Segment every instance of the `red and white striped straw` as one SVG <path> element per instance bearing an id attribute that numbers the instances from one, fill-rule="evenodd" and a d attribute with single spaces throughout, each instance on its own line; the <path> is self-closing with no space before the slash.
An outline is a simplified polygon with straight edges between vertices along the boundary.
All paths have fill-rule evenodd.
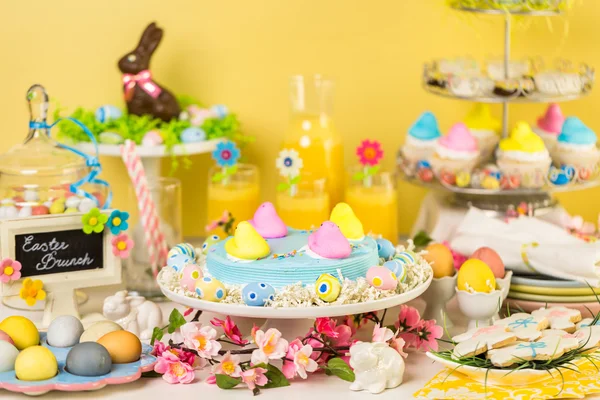
<path id="1" fill-rule="evenodd" d="M 164 266 L 166 262 L 168 251 L 166 240 L 160 228 L 160 222 L 156 206 L 151 196 L 148 182 L 142 162 L 134 142 L 127 139 L 121 149 L 121 154 L 127 170 L 134 187 L 143 228 L 145 240 L 153 273 L 157 275 L 159 266 Z"/>

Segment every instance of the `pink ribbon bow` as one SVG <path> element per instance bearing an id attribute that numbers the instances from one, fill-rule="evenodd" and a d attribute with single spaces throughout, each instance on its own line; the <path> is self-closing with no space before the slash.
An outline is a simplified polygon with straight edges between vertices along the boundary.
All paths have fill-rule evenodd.
<path id="1" fill-rule="evenodd" d="M 150 70 L 144 70 L 136 74 L 124 74 L 122 78 L 125 90 L 125 99 L 127 100 L 131 99 L 133 95 L 133 91 L 136 85 L 139 85 L 142 90 L 143 90 L 153 98 L 157 98 L 161 94 L 162 89 L 152 81 L 152 76 Z"/>

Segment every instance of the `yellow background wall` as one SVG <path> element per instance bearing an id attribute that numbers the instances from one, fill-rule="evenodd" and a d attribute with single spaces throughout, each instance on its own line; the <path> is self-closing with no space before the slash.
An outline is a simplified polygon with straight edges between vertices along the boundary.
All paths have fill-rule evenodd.
<path id="1" fill-rule="evenodd" d="M 29 85 L 36 82 L 44 84 L 53 98 L 71 109 L 77 106 L 95 107 L 104 104 L 122 104 L 120 77 L 115 61 L 134 46 L 147 23 L 154 20 L 165 29 L 165 36 L 151 67 L 157 81 L 176 92 L 196 96 L 207 104 L 225 103 L 238 114 L 245 132 L 258 138 L 247 154 L 250 161 L 261 166 L 263 199 L 273 199 L 275 183 L 274 159 L 288 119 L 288 76 L 299 73 L 326 73 L 337 80 L 336 118 L 338 129 L 344 136 L 347 166 L 354 162 L 354 148 L 362 138 L 378 138 L 386 148 L 385 166 L 393 169 L 395 154 L 413 120 L 425 109 L 434 110 L 444 130 L 468 111 L 469 103 L 438 98 L 423 92 L 420 80 L 423 62 L 435 57 L 470 55 L 477 57 L 501 56 L 503 23 L 500 17 L 478 17 L 456 13 L 446 8 L 443 0 L 217 0 L 103 0 L 66 0 L 52 1 L 32 0 L 27 1 L 2 1 L 0 8 L 0 79 L 2 91 L 0 98 L 0 151 L 6 150 L 24 138 L 27 130 L 27 114 L 24 96 Z M 569 36 L 563 41 L 565 19 L 517 20 L 513 41 L 513 59 L 532 54 L 546 55 L 548 60 L 559 56 L 600 66 L 600 1 L 585 0 L 567 17 Z M 194 156 L 192 169 L 175 174 L 183 180 L 184 202 L 184 234 L 199 235 L 205 223 L 205 193 L 207 169 L 212 163 L 208 155 Z M 569 210 L 594 221 L 599 210 L 597 199 L 600 189 L 562 195 L 560 199 Z M 578 115 L 593 129 L 600 130 L 599 89 L 583 100 L 563 104 L 564 113 Z M 425 191 L 406 184 L 400 184 L 401 231 L 408 231 Z M 120 161 L 104 158 L 105 176 L 114 186 L 117 207 L 129 207 L 125 171 Z M 543 105 L 525 105 L 512 107 L 511 122 L 521 119 L 532 121 L 543 109 Z M 500 116 L 500 106 L 495 106 L 494 112 Z"/>

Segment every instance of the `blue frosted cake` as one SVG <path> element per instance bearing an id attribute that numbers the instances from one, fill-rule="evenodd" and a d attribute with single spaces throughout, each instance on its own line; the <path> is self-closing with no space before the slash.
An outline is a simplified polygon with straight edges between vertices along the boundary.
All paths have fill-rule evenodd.
<path id="1" fill-rule="evenodd" d="M 360 277 L 365 277 L 368 269 L 379 263 L 377 244 L 373 239 L 366 237 L 361 241 L 351 242 L 351 254 L 345 259 L 327 259 L 316 255 L 308 247 L 308 238 L 311 232 L 296 230 L 289 228 L 287 236 L 281 238 L 265 239 L 270 248 L 270 255 L 255 261 L 237 260 L 228 255 L 225 249 L 225 244 L 230 238 L 217 244 L 210 248 L 207 258 L 207 270 L 211 276 L 227 284 L 246 284 L 250 282 L 263 282 L 271 285 L 276 288 L 294 284 L 300 282 L 314 284 L 322 274 L 340 275 L 347 279 L 355 280 Z"/>

